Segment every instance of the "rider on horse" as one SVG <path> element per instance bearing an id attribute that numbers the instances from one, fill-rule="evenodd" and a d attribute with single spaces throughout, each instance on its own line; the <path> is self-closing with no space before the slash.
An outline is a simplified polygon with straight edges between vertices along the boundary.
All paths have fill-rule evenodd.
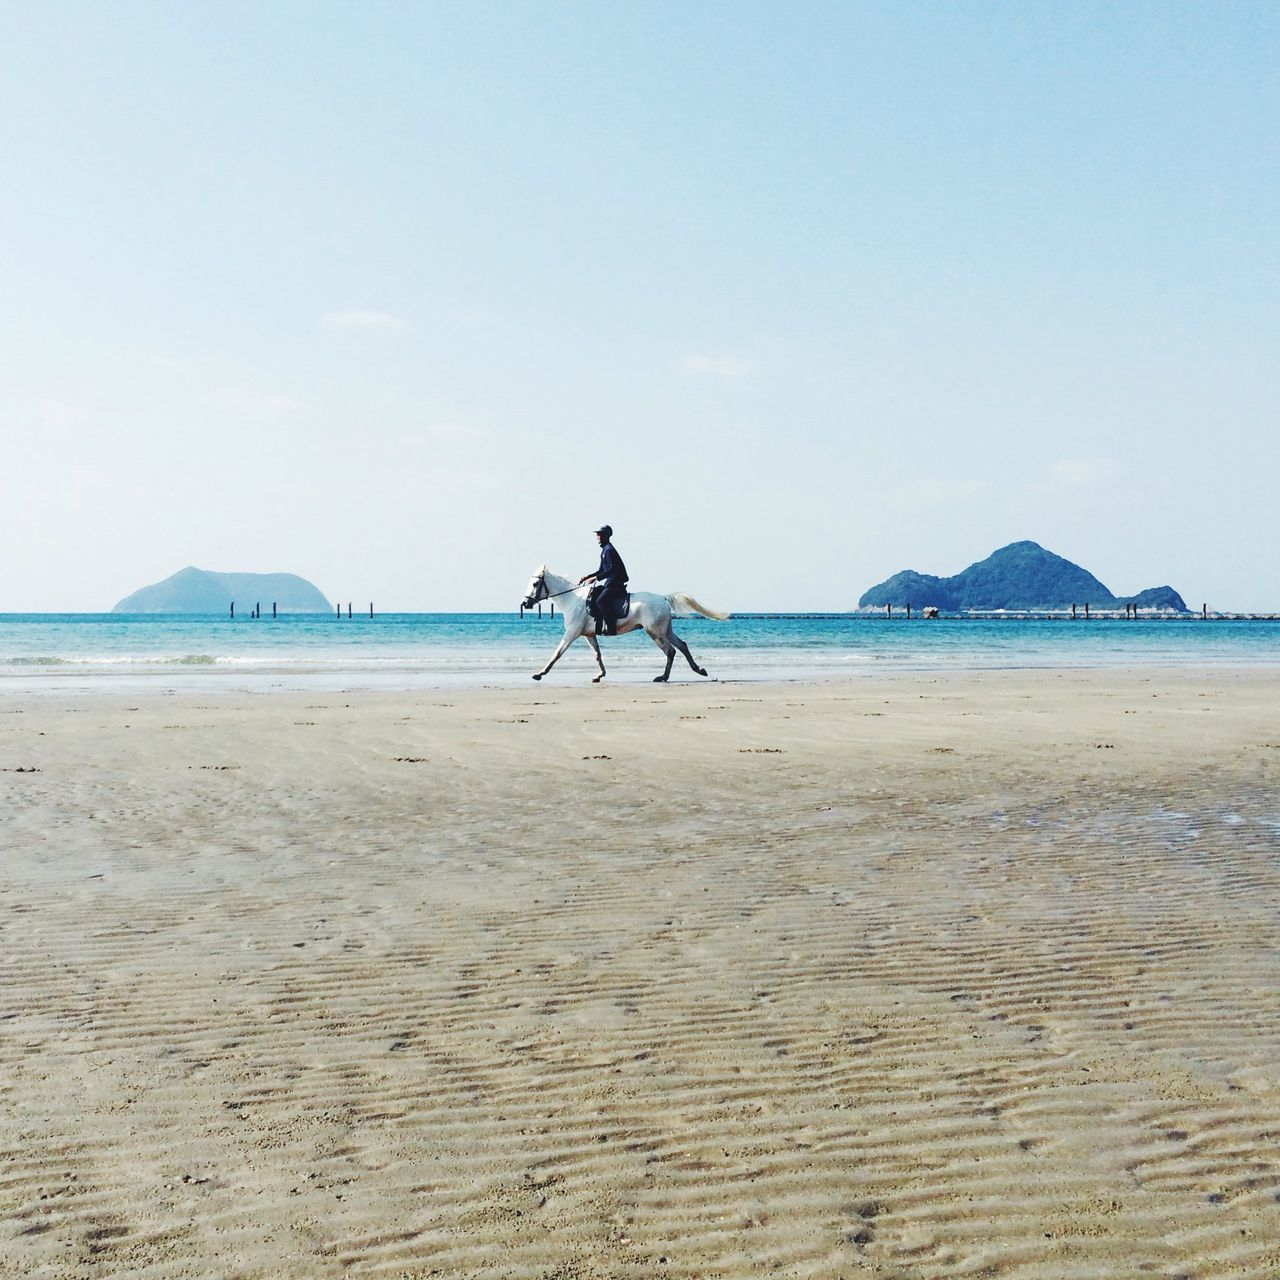
<path id="1" fill-rule="evenodd" d="M 600 564 L 595 573 L 584 575 L 579 581 L 579 585 L 589 582 L 595 583 L 586 601 L 595 622 L 595 630 L 598 635 L 615 635 L 618 617 L 624 604 L 628 575 L 625 565 L 611 542 L 613 530 L 606 524 L 595 531 L 601 551 Z"/>

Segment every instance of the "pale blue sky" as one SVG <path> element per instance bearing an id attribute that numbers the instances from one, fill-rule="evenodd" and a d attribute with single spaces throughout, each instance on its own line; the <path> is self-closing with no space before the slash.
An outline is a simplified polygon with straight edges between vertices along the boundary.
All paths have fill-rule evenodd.
<path id="1" fill-rule="evenodd" d="M 11 550 L 0 573 L 0 610 L 97 609 L 184 566 L 303 573 L 331 596 L 405 609 L 512 608 L 538 562 L 575 575 L 594 565 L 593 526 L 611 520 L 637 589 L 685 589 L 727 609 L 839 609 L 898 568 L 950 574 L 1007 542 L 1029 537 L 1083 564 L 1121 594 L 1169 581 L 1197 607 L 1280 608 L 1276 545 L 1280 7 L 1270 4 L 52 4 L 0 3 L 0 527 Z"/>

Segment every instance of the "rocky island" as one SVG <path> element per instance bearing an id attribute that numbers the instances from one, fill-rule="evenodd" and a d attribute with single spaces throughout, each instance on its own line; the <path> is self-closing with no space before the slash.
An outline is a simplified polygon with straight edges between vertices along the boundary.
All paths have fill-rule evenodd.
<path id="1" fill-rule="evenodd" d="M 1028 540 L 1016 542 L 1004 547 L 952 577 L 943 578 L 906 569 L 867 590 L 857 603 L 860 609 L 913 606 L 921 609 L 933 607 L 945 612 L 1016 610 L 1064 610 L 1080 604 L 1097 609 L 1119 609 L 1131 604 L 1141 609 L 1188 612 L 1182 597 L 1170 586 L 1152 587 L 1131 596 L 1115 596 L 1097 577 L 1078 565 Z"/>
<path id="2" fill-rule="evenodd" d="M 239 602 L 246 616 L 258 602 L 269 608 L 274 603 L 282 613 L 319 613 L 331 611 L 332 606 L 316 586 L 300 576 L 289 573 L 222 573 L 187 567 L 158 583 L 143 587 L 118 602 L 112 613 L 161 613 L 226 614 L 233 602 Z"/>

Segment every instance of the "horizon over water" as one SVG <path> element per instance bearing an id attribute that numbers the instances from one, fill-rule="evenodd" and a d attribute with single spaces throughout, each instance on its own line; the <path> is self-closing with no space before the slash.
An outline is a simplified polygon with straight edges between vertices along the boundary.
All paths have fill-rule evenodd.
<path id="1" fill-rule="evenodd" d="M 563 634 L 561 618 L 510 613 L 356 615 L 350 619 L 329 614 L 233 619 L 219 615 L 0 614 L 0 693 L 139 689 L 380 689 L 523 684 L 549 657 Z M 713 678 L 748 681 L 826 679 L 904 671 L 1171 666 L 1280 666 L 1280 627 L 1262 619 L 1140 618 L 908 618 L 861 614 L 756 614 L 740 614 L 724 623 L 699 617 L 677 618 L 675 627 Z M 650 682 L 666 659 L 641 632 L 601 640 L 609 678 L 629 683 Z M 586 642 L 577 641 L 546 680 L 580 684 L 596 673 Z M 678 656 L 671 679 L 701 681 Z"/>

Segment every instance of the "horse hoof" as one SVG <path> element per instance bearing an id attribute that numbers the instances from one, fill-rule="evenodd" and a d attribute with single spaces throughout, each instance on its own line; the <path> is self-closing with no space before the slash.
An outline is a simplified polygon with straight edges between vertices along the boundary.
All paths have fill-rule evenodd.
<path id="1" fill-rule="evenodd" d="M 536 673 L 531 676 L 534 681 L 541 681 L 543 673 Z"/>
<path id="2" fill-rule="evenodd" d="M 702 677 L 707 677 L 708 675 L 707 669 L 700 668 L 695 668 L 697 674 Z"/>
<path id="3" fill-rule="evenodd" d="M 652 682 L 659 683 L 666 683 L 669 677 L 662 675 L 654 678 Z"/>
<path id="4" fill-rule="evenodd" d="M 592 683 L 598 684 L 603 680 L 604 676 L 602 675 L 598 675 L 592 679 Z"/>

